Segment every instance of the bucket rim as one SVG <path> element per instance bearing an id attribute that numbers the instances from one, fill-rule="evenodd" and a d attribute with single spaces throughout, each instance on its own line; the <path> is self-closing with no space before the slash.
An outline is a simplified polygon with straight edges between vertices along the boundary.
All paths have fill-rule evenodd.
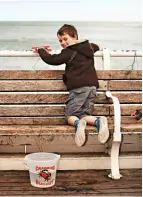
<path id="1" fill-rule="evenodd" d="M 26 155 L 24 159 L 27 160 L 36 161 L 37 162 L 41 162 L 40 160 L 38 161 L 39 160 L 32 158 L 28 158 L 33 155 L 33 156 L 36 155 L 41 154 L 39 155 L 43 154 L 55 156 L 55 158 L 51 158 L 48 160 L 52 161 L 55 160 L 60 159 L 60 154 L 53 153 L 47 152 L 38 152 L 34 153 L 30 153 Z M 44 161 L 43 159 L 42 162 L 46 162 L 48 161 L 46 160 Z"/>

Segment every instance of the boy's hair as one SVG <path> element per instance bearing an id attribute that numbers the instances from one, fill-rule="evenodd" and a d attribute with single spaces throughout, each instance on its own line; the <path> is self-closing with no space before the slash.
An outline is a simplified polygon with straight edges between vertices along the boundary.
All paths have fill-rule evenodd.
<path id="1" fill-rule="evenodd" d="M 61 35 L 64 35 L 66 33 L 67 34 L 71 37 L 75 38 L 75 36 L 78 40 L 78 35 L 77 30 L 74 26 L 66 24 L 65 24 L 58 30 L 57 35 L 63 36 Z"/>

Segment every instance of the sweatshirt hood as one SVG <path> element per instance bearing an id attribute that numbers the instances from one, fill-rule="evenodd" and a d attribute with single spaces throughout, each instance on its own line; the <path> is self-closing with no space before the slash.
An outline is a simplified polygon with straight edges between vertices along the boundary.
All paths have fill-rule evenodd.
<path id="1" fill-rule="evenodd" d="M 70 48 L 71 50 L 78 51 L 76 52 L 80 53 L 88 58 L 92 58 L 94 54 L 93 50 L 92 49 L 88 40 L 83 40 L 85 41 L 77 41 L 77 43 L 70 45 L 67 47 Z"/>

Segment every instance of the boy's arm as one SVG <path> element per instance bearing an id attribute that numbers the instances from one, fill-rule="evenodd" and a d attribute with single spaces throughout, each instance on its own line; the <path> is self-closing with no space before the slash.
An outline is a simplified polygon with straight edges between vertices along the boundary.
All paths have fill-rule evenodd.
<path id="1" fill-rule="evenodd" d="M 95 54 L 95 52 L 100 50 L 99 46 L 93 43 L 91 43 L 91 46 L 94 52 Z"/>
<path id="2" fill-rule="evenodd" d="M 54 55 L 49 54 L 44 48 L 40 48 L 39 47 L 38 52 L 42 60 L 48 64 L 53 65 L 60 65 L 65 63 L 68 62 L 68 61 L 70 58 L 72 54 L 72 53 L 73 52 L 68 49 L 64 49 L 60 52 L 62 53 L 56 54 L 52 54 Z"/>

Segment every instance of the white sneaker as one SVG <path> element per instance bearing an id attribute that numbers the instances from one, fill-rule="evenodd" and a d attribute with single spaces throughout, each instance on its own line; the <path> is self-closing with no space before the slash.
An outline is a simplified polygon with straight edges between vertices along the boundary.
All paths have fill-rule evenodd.
<path id="1" fill-rule="evenodd" d="M 83 146 L 85 142 L 86 137 L 85 134 L 85 128 L 87 123 L 86 122 L 84 119 L 79 120 L 79 123 L 78 123 L 75 135 L 75 142 L 77 145 L 78 146 Z"/>
<path id="2" fill-rule="evenodd" d="M 99 121 L 98 124 L 97 128 L 99 129 L 98 132 L 98 139 L 102 144 L 106 143 L 109 137 L 109 131 L 108 127 L 107 118 L 105 117 L 101 117 L 96 121 Z"/>

